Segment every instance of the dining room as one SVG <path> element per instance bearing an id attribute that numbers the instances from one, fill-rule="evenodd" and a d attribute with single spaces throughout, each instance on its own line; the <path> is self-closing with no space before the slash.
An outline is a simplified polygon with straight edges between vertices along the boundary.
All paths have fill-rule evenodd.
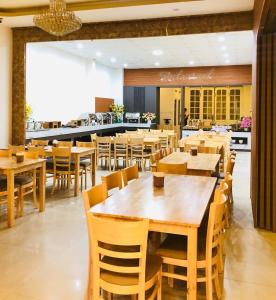
<path id="1" fill-rule="evenodd" d="M 217 0 L 159 1 L 91 1 L 73 0 L 7 1 L 0 1 L 0 59 L 3 63 L 0 74 L 0 300 L 92 300 L 114 299 L 216 300 L 274 300 L 276 292 L 275 274 L 276 246 L 274 124 L 275 100 L 275 26 L 273 22 L 275 7 L 274 1 L 232 0 L 225 3 Z"/>

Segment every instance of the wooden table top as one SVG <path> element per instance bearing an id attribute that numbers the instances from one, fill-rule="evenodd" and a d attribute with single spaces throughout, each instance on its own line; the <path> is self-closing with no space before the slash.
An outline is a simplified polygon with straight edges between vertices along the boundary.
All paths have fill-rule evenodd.
<path id="1" fill-rule="evenodd" d="M 193 156 L 189 153 L 185 152 L 174 152 L 160 160 L 160 163 L 169 164 L 183 164 L 187 162 L 187 167 L 188 169 L 199 170 L 214 171 L 220 159 L 220 154 L 212 154 L 198 153 L 198 155 L 197 156 Z"/>
<path id="2" fill-rule="evenodd" d="M 17 169 L 26 167 L 44 162 L 46 160 L 42 159 L 31 159 L 25 158 L 23 162 L 21 163 L 17 163 L 15 158 L 0 157 L 0 170 Z"/>
<path id="3" fill-rule="evenodd" d="M 126 187 L 115 193 L 102 203 L 101 203 L 89 209 L 92 214 L 110 217 L 132 219 L 148 219 L 153 222 L 175 225 L 181 225 L 191 227 L 199 227 L 201 223 L 213 193 L 216 183 L 216 178 L 209 177 L 178 175 L 165 175 L 165 188 L 157 188 L 153 187 L 153 175 L 149 173 L 132 182 Z"/>
<path id="4" fill-rule="evenodd" d="M 209 140 L 205 140 L 205 142 L 204 144 L 200 144 L 200 140 L 202 139 L 189 139 L 187 140 L 182 140 L 183 143 L 188 145 L 192 145 L 204 147 L 213 148 L 217 148 L 221 149 L 224 146 L 225 142 L 221 141 Z"/>
<path id="5" fill-rule="evenodd" d="M 96 150 L 96 148 L 79 147 L 71 147 L 71 153 L 74 154 L 83 154 L 92 150 Z M 52 146 L 49 146 L 45 147 L 45 152 L 48 153 L 52 153 Z"/>

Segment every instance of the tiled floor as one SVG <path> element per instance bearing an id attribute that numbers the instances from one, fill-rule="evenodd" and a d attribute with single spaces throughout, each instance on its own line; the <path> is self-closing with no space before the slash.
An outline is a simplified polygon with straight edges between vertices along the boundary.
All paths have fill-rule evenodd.
<path id="1" fill-rule="evenodd" d="M 3 208 L 0 212 L 0 300 L 76 300 L 83 299 L 86 284 L 87 248 L 87 237 L 85 220 L 81 198 L 69 197 L 63 193 L 57 193 L 54 198 L 47 195 L 47 204 L 45 213 L 39 214 L 30 208 L 24 217 L 16 220 L 16 226 L 11 229 L 6 229 L 5 212 Z M 249 190 L 250 178 L 249 173 L 250 153 L 238 153 L 237 162 L 234 177 L 234 194 L 235 204 L 232 228 L 227 232 L 226 248 L 227 254 L 224 281 L 224 299 L 230 300 L 276 300 L 276 235 L 271 233 L 253 229 Z M 163 293 L 163 299 L 170 299 L 174 300 L 185 299 L 182 284 L 178 284 L 176 289 L 168 288 L 165 282 Z M 204 299 L 204 285 L 199 290 L 199 299 Z"/>

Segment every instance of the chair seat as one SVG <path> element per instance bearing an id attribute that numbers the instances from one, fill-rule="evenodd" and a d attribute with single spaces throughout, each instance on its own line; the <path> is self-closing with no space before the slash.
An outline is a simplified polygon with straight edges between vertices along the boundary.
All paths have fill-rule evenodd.
<path id="1" fill-rule="evenodd" d="M 187 260 L 188 257 L 187 252 L 187 237 L 185 236 L 173 235 L 169 235 L 165 240 L 160 246 L 160 247 L 156 252 L 156 254 L 165 257 L 182 260 Z M 198 246 L 197 261 L 201 261 L 205 260 L 206 254 L 206 244 L 205 237 L 201 235 L 200 235 L 198 239 Z"/>
<path id="2" fill-rule="evenodd" d="M 138 284 L 138 274 L 125 274 L 117 273 L 105 270 L 102 270 L 100 275 L 101 279 L 111 284 L 123 286 L 129 286 Z M 146 260 L 146 282 L 152 279 L 154 276 L 160 269 L 162 265 L 162 257 L 155 255 L 149 255 Z M 109 257 L 104 257 L 102 262 L 110 263 L 114 265 L 121 266 L 137 266 L 138 260 L 117 259 Z"/>
<path id="3" fill-rule="evenodd" d="M 84 168 L 88 168 L 91 164 L 90 159 L 84 159 L 86 160 L 81 160 L 80 162 L 80 166 Z"/>
<path id="4" fill-rule="evenodd" d="M 15 177 L 15 184 L 21 186 L 28 184 L 33 182 L 33 178 L 31 176 L 25 175 L 18 175 L 16 176 Z"/>

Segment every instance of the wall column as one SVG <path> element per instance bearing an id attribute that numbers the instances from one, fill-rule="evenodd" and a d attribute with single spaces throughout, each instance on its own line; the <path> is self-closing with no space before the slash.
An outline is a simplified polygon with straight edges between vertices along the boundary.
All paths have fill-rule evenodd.
<path id="1" fill-rule="evenodd" d="M 12 33 L 11 29 L 1 24 L 0 25 L 0 148 L 6 148 L 11 141 L 11 114 L 12 92 Z"/>

